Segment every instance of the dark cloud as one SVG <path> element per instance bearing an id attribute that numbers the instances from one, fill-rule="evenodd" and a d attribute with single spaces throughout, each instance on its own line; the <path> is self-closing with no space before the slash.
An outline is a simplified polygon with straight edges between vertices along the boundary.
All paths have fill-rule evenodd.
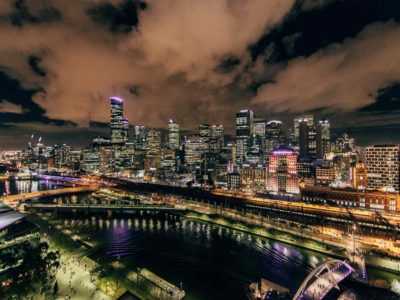
<path id="1" fill-rule="evenodd" d="M 53 138 L 51 131 L 60 127 L 66 138 L 73 138 L 78 130 L 108 134 L 109 107 L 108 97 L 116 94 L 125 98 L 125 114 L 132 124 L 143 124 L 149 127 L 165 127 L 170 116 L 180 122 L 182 128 L 194 129 L 201 123 L 221 123 L 233 133 L 235 111 L 251 106 L 258 116 L 281 118 L 289 122 L 294 113 L 312 111 L 316 114 L 330 116 L 335 127 L 349 128 L 351 120 L 357 119 L 359 127 L 374 124 L 379 128 L 396 124 L 398 105 L 396 87 L 388 87 L 394 82 L 400 80 L 398 70 L 400 2 L 385 0 L 286 0 L 282 1 L 206 0 L 198 1 L 176 0 L 172 1 L 94 0 L 67 1 L 59 0 L 20 0 L 16 1 L 0 1 L 0 98 L 1 126 L 10 126 L 19 132 L 33 127 Z"/>
<path id="2" fill-rule="evenodd" d="M 32 11 L 29 6 L 26 0 L 15 0 L 14 3 L 14 12 L 9 16 L 11 21 L 13 25 L 18 26 L 23 26 L 26 24 L 36 24 L 53 22 L 59 20 L 62 16 L 60 12 L 55 8 L 51 6 L 46 6 L 42 7 L 40 2 L 36 8 L 36 11 Z"/>
<path id="3" fill-rule="evenodd" d="M 29 57 L 28 62 L 32 69 L 37 75 L 42 76 L 46 76 L 46 74 L 45 70 L 40 67 L 40 61 L 41 61 L 40 57 L 34 56 L 34 55 Z"/>
<path id="4" fill-rule="evenodd" d="M 233 71 L 236 67 L 240 65 L 241 61 L 239 58 L 233 57 L 229 57 L 224 59 L 223 59 L 221 63 L 216 68 L 218 72 L 225 73 L 229 73 Z"/>
<path id="5" fill-rule="evenodd" d="M 272 30 L 268 32 L 261 38 L 250 48 L 253 59 L 255 59 L 260 55 L 264 55 L 266 50 L 273 44 L 273 51 L 268 56 L 268 61 L 276 61 L 289 60 L 299 56 L 308 56 L 322 48 L 334 43 L 341 43 L 347 38 L 356 36 L 360 32 L 368 25 L 375 22 L 385 22 L 389 20 L 400 21 L 400 1 L 386 0 L 363 0 L 323 1 L 317 1 L 298 1 L 292 10 L 280 24 Z M 288 48 L 287 43 L 292 37 L 296 37 L 295 41 Z M 305 2 L 307 9 L 304 9 Z"/>
<path id="6" fill-rule="evenodd" d="M 91 17 L 93 21 L 97 23 L 105 26 L 111 31 L 115 33 L 127 33 L 131 31 L 138 25 L 139 21 L 139 12 L 147 8 L 147 4 L 143 1 L 129 0 L 125 0 L 120 3 L 121 4 L 115 5 L 105 2 L 89 8 L 87 10 L 87 14 Z"/>
<path id="7" fill-rule="evenodd" d="M 379 114 L 391 113 L 396 111 L 400 111 L 400 83 L 396 82 L 387 87 L 383 89 L 379 90 L 378 94 L 376 98 L 376 102 L 373 103 L 364 107 L 359 110 L 360 112 L 381 113 Z"/>

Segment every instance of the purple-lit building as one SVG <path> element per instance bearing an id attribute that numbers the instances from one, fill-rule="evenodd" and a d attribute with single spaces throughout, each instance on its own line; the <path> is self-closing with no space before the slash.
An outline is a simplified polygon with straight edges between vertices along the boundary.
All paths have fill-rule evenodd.
<path id="1" fill-rule="evenodd" d="M 269 161 L 267 177 L 267 190 L 274 193 L 295 194 L 299 194 L 299 186 L 297 170 L 297 161 L 298 153 L 293 150 L 288 148 L 280 147 L 270 152 L 269 157 Z"/>

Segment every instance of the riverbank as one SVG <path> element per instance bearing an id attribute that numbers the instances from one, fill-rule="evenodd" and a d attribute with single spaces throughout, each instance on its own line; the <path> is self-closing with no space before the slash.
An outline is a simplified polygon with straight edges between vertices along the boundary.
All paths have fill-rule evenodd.
<path id="1" fill-rule="evenodd" d="M 88 283 L 82 286 L 87 290 L 91 292 L 86 298 L 75 298 L 78 299 L 117 299 L 128 291 L 138 299 L 155 300 L 165 300 L 180 299 L 185 293 L 158 276 L 156 282 L 143 276 L 138 269 L 134 271 L 123 265 L 119 260 L 110 263 L 106 263 L 89 258 L 88 255 L 94 246 L 90 241 L 82 239 L 79 235 L 57 225 L 56 226 L 51 223 L 51 219 L 46 216 L 35 214 L 29 214 L 30 220 L 42 228 L 42 232 L 48 236 L 50 243 L 64 254 L 69 259 L 64 259 L 67 263 L 77 265 L 79 271 L 74 271 L 74 274 L 80 273 L 82 278 L 90 276 L 83 281 Z M 96 293 L 102 293 L 108 297 L 93 298 Z M 66 274 L 66 269 L 62 269 L 64 273 L 60 274 L 61 279 L 71 273 Z M 78 282 L 79 289 L 83 283 Z M 67 288 L 71 288 L 71 282 Z M 160 285 L 165 284 L 168 288 Z M 171 290 L 176 292 L 171 294 Z M 95 286 L 97 288 L 89 288 Z M 171 286 L 175 287 L 172 290 Z"/>
<path id="2" fill-rule="evenodd" d="M 347 257 L 344 249 L 338 251 L 337 249 L 329 249 L 339 245 L 330 245 L 305 237 L 300 233 L 297 235 L 274 228 L 270 227 L 268 228 L 246 223 L 245 221 L 240 221 L 232 219 L 216 214 L 206 214 L 194 211 L 190 211 L 182 214 L 183 217 L 197 221 L 209 223 L 233 229 L 243 232 L 278 241 L 306 249 L 314 251 L 333 257 L 343 259 L 347 259 Z M 366 255 L 366 266 L 400 275 L 400 261 L 392 258 L 388 258 L 369 255 Z"/>

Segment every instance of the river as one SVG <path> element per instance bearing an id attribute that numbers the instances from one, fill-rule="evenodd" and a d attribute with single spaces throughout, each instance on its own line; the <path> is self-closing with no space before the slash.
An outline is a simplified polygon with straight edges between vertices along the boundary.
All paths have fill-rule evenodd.
<path id="1" fill-rule="evenodd" d="M 160 276 L 178 286 L 182 285 L 187 295 L 186 299 L 245 299 L 244 292 L 246 285 L 263 277 L 286 287 L 294 292 L 311 270 L 327 257 L 322 254 L 215 225 L 190 220 L 182 217 L 164 213 L 153 215 L 145 215 L 137 214 L 118 216 L 92 215 L 52 214 L 53 222 L 70 230 L 94 245 L 89 254 L 94 258 L 107 263 L 118 259 L 124 264 L 133 270 L 144 267 L 156 273 Z M 8 191 L 30 191 L 34 189 L 54 188 L 54 184 L 43 182 L 22 184 L 18 182 L 8 183 Z M 370 277 L 383 278 L 389 281 L 400 280 L 399 276 L 371 269 L 369 273 Z M 349 282 L 345 286 L 360 289 Z M 77 198 L 88 197 L 88 195 L 81 195 Z M 0 190 L 6 190 L 3 183 Z"/>

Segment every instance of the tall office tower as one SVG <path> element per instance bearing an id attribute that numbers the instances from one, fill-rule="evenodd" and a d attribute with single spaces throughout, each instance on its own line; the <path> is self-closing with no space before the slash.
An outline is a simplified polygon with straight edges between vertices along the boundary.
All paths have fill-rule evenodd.
<path id="1" fill-rule="evenodd" d="M 129 136 L 129 124 L 128 120 L 124 118 L 121 123 L 122 125 L 122 140 L 123 140 L 122 144 L 126 144 L 128 142 Z"/>
<path id="2" fill-rule="evenodd" d="M 219 145 L 219 147 L 218 151 L 219 153 L 224 146 L 224 129 L 222 125 L 212 125 L 211 128 L 211 139 L 213 139 L 215 140 L 217 145 Z M 216 152 L 215 150 L 214 152 Z"/>
<path id="3" fill-rule="evenodd" d="M 240 165 L 246 161 L 246 157 L 248 152 L 250 148 L 250 144 L 251 132 L 253 120 L 253 112 L 247 108 L 246 110 L 242 110 L 236 114 L 236 149 L 237 149 L 236 153 L 237 159 L 236 163 Z"/>
<path id="4" fill-rule="evenodd" d="M 277 120 L 271 120 L 273 121 L 269 121 L 266 125 L 265 132 L 265 149 L 267 156 L 267 161 L 268 159 L 268 154 L 274 149 L 285 145 L 286 136 L 282 124 L 282 122 Z"/>
<path id="5" fill-rule="evenodd" d="M 300 158 L 306 158 L 308 157 L 309 137 L 309 126 L 307 122 L 308 121 L 301 120 L 298 122 L 298 126 L 299 134 L 297 140 Z"/>
<path id="6" fill-rule="evenodd" d="M 310 125 L 312 126 L 308 126 L 308 142 L 307 157 L 313 161 L 317 159 L 317 152 L 322 152 L 317 150 L 321 148 L 321 143 L 320 132 L 317 131 L 317 126 L 315 125 Z"/>
<path id="7" fill-rule="evenodd" d="M 111 132 L 111 144 L 123 144 L 127 142 L 127 138 L 128 136 L 127 132 L 128 124 L 126 119 L 123 119 L 123 99 L 119 97 L 110 97 L 111 120 L 110 124 Z"/>
<path id="8" fill-rule="evenodd" d="M 147 144 L 145 163 L 145 172 L 149 175 L 153 176 L 155 175 L 157 170 L 159 169 L 161 161 L 161 132 L 157 130 L 152 129 L 148 131 Z"/>
<path id="9" fill-rule="evenodd" d="M 299 148 L 300 140 L 299 142 L 300 136 L 300 123 L 305 122 L 306 122 L 308 126 L 312 126 L 314 123 L 314 119 L 313 115 L 301 115 L 303 116 L 298 116 L 294 118 L 294 124 L 293 139 L 293 143 L 295 147 L 295 150 L 299 150 Z"/>
<path id="10" fill-rule="evenodd" d="M 54 167 L 58 168 L 67 167 L 69 166 L 71 158 L 71 155 L 72 147 L 65 144 L 61 144 L 63 145 L 55 145 L 53 148 L 52 158 L 54 163 Z"/>
<path id="11" fill-rule="evenodd" d="M 259 165 L 264 163 L 264 153 L 262 145 L 262 138 L 258 135 L 254 133 L 253 132 L 251 137 L 250 144 L 250 148 L 247 154 L 246 160 L 246 164 L 249 164 L 255 166 Z"/>
<path id="12" fill-rule="evenodd" d="M 255 134 L 259 136 L 264 144 L 266 135 L 266 130 L 267 122 L 263 119 L 254 118 L 252 125 L 251 132 L 253 134 Z"/>
<path id="13" fill-rule="evenodd" d="M 168 134 L 168 148 L 172 150 L 178 150 L 180 146 L 180 127 L 178 123 L 171 119 L 169 120 L 168 129 L 169 129 Z"/>
<path id="14" fill-rule="evenodd" d="M 147 130 L 145 126 L 141 125 L 135 125 L 134 128 L 134 146 L 135 150 L 145 150 L 147 147 Z"/>
<path id="15" fill-rule="evenodd" d="M 330 124 L 328 120 L 324 119 L 321 120 L 319 120 L 317 127 L 317 133 L 319 137 L 320 141 L 320 148 L 318 144 L 317 146 L 318 150 L 317 148 L 318 153 L 317 154 L 317 158 L 324 159 L 330 151 Z"/>
<path id="16" fill-rule="evenodd" d="M 293 150 L 285 147 L 281 147 L 272 151 L 269 156 L 269 162 L 267 176 L 267 189 L 272 192 L 279 193 L 299 193 L 299 186 L 297 172 L 297 153 Z"/>
<path id="17" fill-rule="evenodd" d="M 187 136 L 184 141 L 184 163 L 189 167 L 200 166 L 203 161 L 203 154 L 207 152 L 208 152 L 208 147 L 206 143 L 205 142 L 205 138 L 200 136 L 201 135 L 194 135 L 190 136 Z"/>
<path id="18" fill-rule="evenodd" d="M 365 148 L 366 161 L 365 162 L 367 170 L 367 185 L 369 189 L 385 189 L 388 191 L 394 191 L 399 192 L 399 176 L 400 172 L 399 163 L 400 165 L 399 156 L 399 145 L 374 145 Z"/>

